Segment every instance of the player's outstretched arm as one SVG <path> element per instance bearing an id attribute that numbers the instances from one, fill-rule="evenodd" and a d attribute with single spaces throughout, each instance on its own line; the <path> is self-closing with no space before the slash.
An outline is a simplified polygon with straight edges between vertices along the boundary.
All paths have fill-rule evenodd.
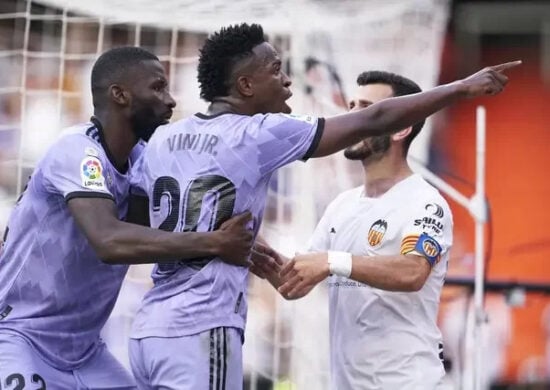
<path id="1" fill-rule="evenodd" d="M 424 257 L 412 254 L 385 256 L 351 256 L 352 260 L 351 273 L 349 279 L 383 290 L 405 292 L 412 292 L 420 290 L 424 285 L 431 271 L 431 265 Z M 308 293 L 321 281 L 330 275 L 330 271 L 327 253 L 311 253 L 297 256 L 285 265 L 280 275 L 282 282 L 279 292 L 285 297 L 292 299 L 303 297 Z"/>
<path id="2" fill-rule="evenodd" d="M 112 200 L 103 198 L 74 198 L 68 201 L 68 207 L 80 228 L 101 259 L 106 263 L 119 264 L 135 264 L 156 262 L 164 260 L 185 259 L 208 256 L 221 256 L 226 262 L 238 265 L 249 266 L 248 257 L 253 241 L 253 233 L 245 227 L 252 217 L 250 213 L 244 213 L 234 217 L 223 224 L 219 230 L 207 233 L 185 232 L 166 232 L 118 220 L 116 206 Z"/>
<path id="3" fill-rule="evenodd" d="M 319 144 L 312 157 L 323 157 L 337 152 L 362 140 L 367 137 L 393 133 L 413 125 L 445 107 L 465 98 L 473 98 L 486 95 L 495 95 L 502 92 L 509 79 L 503 72 L 519 65 L 522 61 L 515 61 L 486 68 L 464 79 L 434 88 L 426 92 L 383 100 L 364 109 L 332 117 L 326 118 L 324 131 Z"/>

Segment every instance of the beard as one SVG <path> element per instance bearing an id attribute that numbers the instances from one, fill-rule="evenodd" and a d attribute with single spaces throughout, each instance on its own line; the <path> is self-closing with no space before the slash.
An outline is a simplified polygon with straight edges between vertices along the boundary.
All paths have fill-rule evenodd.
<path id="1" fill-rule="evenodd" d="M 376 160 L 382 157 L 389 149 L 391 145 L 391 136 L 376 136 L 374 137 L 370 137 L 359 143 L 345 149 L 344 154 L 345 157 L 350 160 Z"/>
<path id="2" fill-rule="evenodd" d="M 165 123 L 165 121 L 163 118 L 159 118 L 151 107 L 144 106 L 142 107 L 133 107 L 132 112 L 131 120 L 133 131 L 137 138 L 143 140 L 147 142 L 151 137 L 155 131 L 157 127 Z"/>

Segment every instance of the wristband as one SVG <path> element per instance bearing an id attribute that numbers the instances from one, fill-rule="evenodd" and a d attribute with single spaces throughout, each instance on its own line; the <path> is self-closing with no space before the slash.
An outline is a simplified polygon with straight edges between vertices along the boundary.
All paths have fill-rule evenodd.
<path id="1" fill-rule="evenodd" d="M 331 274 L 341 276 L 348 278 L 351 274 L 352 270 L 352 257 L 351 253 L 334 251 L 328 251 L 328 258 L 329 270 Z"/>

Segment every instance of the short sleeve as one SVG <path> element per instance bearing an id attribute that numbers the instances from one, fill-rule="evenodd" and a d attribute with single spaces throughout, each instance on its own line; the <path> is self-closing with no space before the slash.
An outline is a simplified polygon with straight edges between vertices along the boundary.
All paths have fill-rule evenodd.
<path id="1" fill-rule="evenodd" d="M 248 131 L 259 148 L 259 153 L 260 165 L 262 173 L 267 173 L 272 172 L 281 167 L 297 160 L 307 160 L 315 151 L 321 138 L 324 128 L 324 119 L 311 116 L 299 116 L 283 114 L 267 114 L 267 115 L 256 116 L 259 121 L 252 121 L 253 125 L 249 127 Z"/>
<path id="2" fill-rule="evenodd" d="M 61 194 L 67 201 L 76 197 L 101 197 L 115 200 L 113 195 L 108 188 L 105 181 L 105 170 L 107 159 L 94 142 L 84 135 L 76 134 L 65 136 L 52 146 L 38 168 L 47 191 Z"/>
<path id="3" fill-rule="evenodd" d="M 403 225 L 402 238 L 400 249 L 400 254 L 414 254 L 425 257 L 432 266 L 438 263 L 442 256 L 448 252 L 452 245 L 452 237 L 453 223 L 451 211 L 447 204 L 442 197 L 427 197 L 423 200 L 415 201 L 410 213 Z"/>
<path id="4" fill-rule="evenodd" d="M 145 177 L 146 179 L 145 170 L 145 160 L 142 154 L 131 167 L 130 176 L 130 193 L 137 196 L 146 197 L 148 196 L 146 188 Z"/>

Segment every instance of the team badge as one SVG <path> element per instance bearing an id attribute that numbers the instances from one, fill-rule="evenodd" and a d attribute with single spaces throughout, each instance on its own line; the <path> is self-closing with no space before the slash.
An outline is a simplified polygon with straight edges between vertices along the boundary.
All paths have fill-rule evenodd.
<path id="1" fill-rule="evenodd" d="M 103 174 L 103 168 L 101 163 L 99 159 L 93 156 L 88 156 L 82 160 L 81 167 L 81 171 L 82 185 L 87 188 L 96 189 L 104 189 L 105 185 L 104 181 L 105 182 Z"/>
<path id="2" fill-rule="evenodd" d="M 422 246 L 424 253 L 430 257 L 434 257 L 438 255 L 440 251 L 437 245 L 434 241 L 430 239 L 426 239 L 423 243 Z"/>
<path id="3" fill-rule="evenodd" d="M 387 222 L 384 220 L 379 219 L 370 227 L 368 234 L 368 241 L 371 246 L 375 246 L 379 244 L 381 241 L 387 229 Z"/>
<path id="4" fill-rule="evenodd" d="M 419 237 L 414 250 L 418 253 L 422 255 L 429 261 L 432 266 L 436 264 L 439 260 L 442 249 L 439 243 L 428 235 L 425 233 Z"/>

